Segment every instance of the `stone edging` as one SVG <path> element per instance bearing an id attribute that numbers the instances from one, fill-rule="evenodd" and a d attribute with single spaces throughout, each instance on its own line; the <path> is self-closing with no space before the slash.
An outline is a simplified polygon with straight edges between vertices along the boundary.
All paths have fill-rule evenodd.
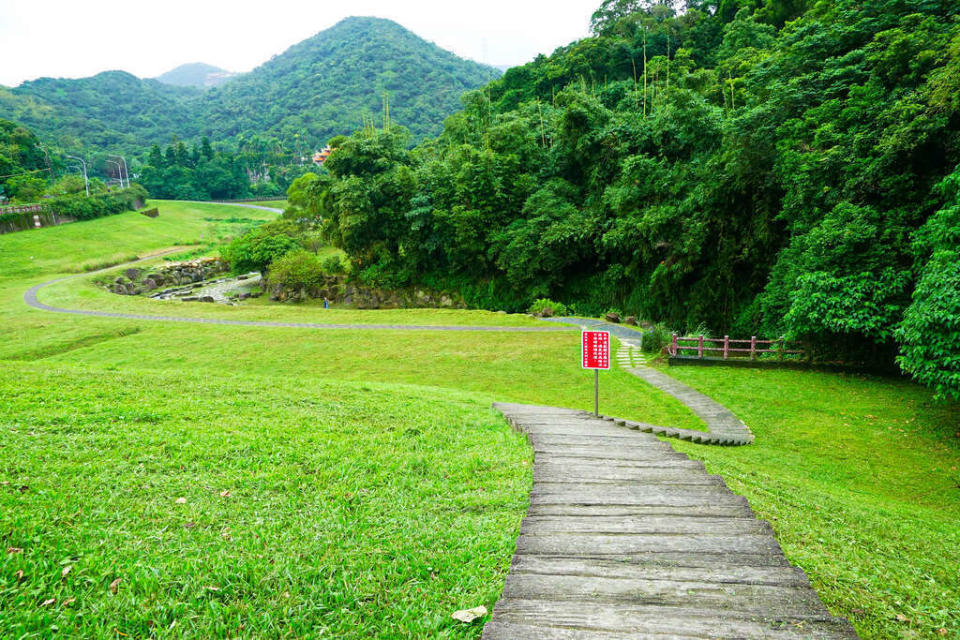
<path id="1" fill-rule="evenodd" d="M 708 432 L 654 425 L 606 416 L 601 417 L 618 425 L 632 429 L 701 444 L 731 446 L 740 446 L 754 443 L 754 436 L 748 427 L 728 409 L 711 398 L 691 387 L 651 367 L 632 364 L 632 352 L 639 349 L 640 340 L 635 330 L 603 321 L 572 318 L 558 318 L 551 321 L 567 324 L 577 324 L 584 328 L 607 330 L 616 335 L 627 351 L 617 355 L 618 364 L 626 371 L 674 397 L 685 405 L 706 424 Z"/>

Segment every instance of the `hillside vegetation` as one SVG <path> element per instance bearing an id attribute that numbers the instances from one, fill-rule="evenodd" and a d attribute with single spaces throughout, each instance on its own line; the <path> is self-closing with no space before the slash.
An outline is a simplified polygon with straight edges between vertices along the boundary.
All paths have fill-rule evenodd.
<path id="1" fill-rule="evenodd" d="M 215 66 L 203 63 L 191 63 L 181 65 L 156 77 L 157 81 L 167 84 L 179 86 L 190 86 L 204 88 L 220 85 L 239 74 L 237 74 Z"/>
<path id="2" fill-rule="evenodd" d="M 215 142 L 239 146 L 256 137 L 273 150 L 280 150 L 291 160 L 323 146 L 331 136 L 350 133 L 360 127 L 364 116 L 380 115 L 385 94 L 389 97 L 391 118 L 421 137 L 439 134 L 444 119 L 460 107 L 459 95 L 500 75 L 498 70 L 461 58 L 425 41 L 392 21 L 374 18 L 349 18 L 285 51 L 251 72 L 206 90 L 198 89 L 197 68 L 175 69 L 172 77 L 142 80 L 122 71 L 109 71 L 84 79 L 41 78 L 10 89 L 0 88 L 0 116 L 26 125 L 47 142 L 73 151 L 123 153 L 142 158 L 153 144 L 168 145 L 174 137 L 198 143 L 204 134 Z"/>
<path id="3" fill-rule="evenodd" d="M 522 309 L 539 296 L 557 299 L 588 315 L 613 307 L 685 330 L 703 328 L 738 336 L 784 334 L 811 341 L 820 357 L 892 368 L 899 352 L 902 367 L 943 394 L 960 396 L 960 258 L 957 240 L 960 236 L 960 27 L 957 3 L 944 0 L 840 0 L 829 2 L 685 2 L 681 13 L 664 3 L 607 0 L 593 17 L 594 36 L 515 69 L 465 99 L 466 110 L 448 119 L 443 134 L 409 152 L 403 131 L 363 131 L 342 144 L 326 163 L 330 173 L 313 182 L 305 209 L 323 218 L 328 238 L 347 252 L 361 278 L 400 285 L 413 281 L 461 287 L 479 306 Z"/>

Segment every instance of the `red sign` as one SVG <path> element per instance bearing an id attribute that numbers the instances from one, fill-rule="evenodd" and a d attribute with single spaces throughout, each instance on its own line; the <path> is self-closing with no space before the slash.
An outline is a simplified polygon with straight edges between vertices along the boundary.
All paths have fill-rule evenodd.
<path id="1" fill-rule="evenodd" d="M 606 370 L 610 369 L 610 336 L 609 332 L 603 331 L 584 331 L 582 334 L 582 368 L 587 369 L 601 369 Z"/>

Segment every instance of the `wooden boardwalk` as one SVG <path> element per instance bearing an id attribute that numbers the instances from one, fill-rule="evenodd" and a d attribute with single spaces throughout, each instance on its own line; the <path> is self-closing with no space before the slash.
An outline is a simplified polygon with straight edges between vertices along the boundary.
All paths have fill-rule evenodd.
<path id="1" fill-rule="evenodd" d="M 788 563 L 766 522 L 756 519 L 745 499 L 732 493 L 719 476 L 707 474 L 701 462 L 691 460 L 651 434 L 628 430 L 584 412 L 536 406 L 495 404 L 515 427 L 527 434 L 535 450 L 534 485 L 503 594 L 483 632 L 483 640 L 593 640 L 727 638 L 857 638 L 848 621 L 829 615 L 803 573 Z"/>

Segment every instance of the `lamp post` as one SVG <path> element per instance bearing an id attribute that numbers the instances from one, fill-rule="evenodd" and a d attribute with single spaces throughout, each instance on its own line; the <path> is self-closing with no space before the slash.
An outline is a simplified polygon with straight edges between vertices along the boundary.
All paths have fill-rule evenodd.
<path id="1" fill-rule="evenodd" d="M 75 156 L 67 155 L 66 157 L 77 160 L 81 163 L 82 167 L 85 184 L 85 188 L 86 196 L 89 197 L 89 182 L 88 178 L 86 165 L 85 161 L 81 158 Z"/>
<path id="2" fill-rule="evenodd" d="M 112 160 L 107 159 L 106 162 L 111 164 L 117 167 L 120 183 L 121 189 L 125 188 L 124 187 L 122 166 L 120 162 Z"/>
<path id="3" fill-rule="evenodd" d="M 121 184 L 121 188 L 124 188 L 123 179 L 126 173 L 126 187 L 129 188 L 130 184 L 128 167 L 124 157 L 120 155 L 112 155 L 111 157 L 119 158 L 122 163 L 122 171 L 120 172 Z"/>

